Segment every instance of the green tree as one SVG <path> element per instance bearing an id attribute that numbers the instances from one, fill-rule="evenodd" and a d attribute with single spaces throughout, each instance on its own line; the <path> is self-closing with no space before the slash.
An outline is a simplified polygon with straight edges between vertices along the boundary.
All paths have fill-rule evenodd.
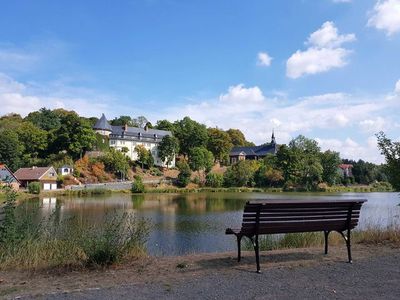
<path id="1" fill-rule="evenodd" d="M 38 111 L 37 111 L 29 113 L 25 120 L 30 122 L 32 123 L 39 128 L 46 131 L 57 130 L 61 125 L 61 121 L 59 116 L 56 112 L 49 109 L 43 108 L 42 108 Z"/>
<path id="2" fill-rule="evenodd" d="M 0 130 L 8 129 L 12 129 L 14 130 L 18 129 L 23 121 L 22 117 L 18 114 L 12 113 L 8 114 L 7 114 L 0 117 Z"/>
<path id="3" fill-rule="evenodd" d="M 129 158 L 123 153 L 114 149 L 115 148 L 110 148 L 108 152 L 105 153 L 100 159 L 104 164 L 107 171 L 121 176 L 122 177 L 126 174 L 129 168 Z"/>
<path id="4" fill-rule="evenodd" d="M 203 170 L 207 172 L 209 172 L 211 169 L 213 165 L 214 159 L 213 154 L 205 148 L 203 147 L 196 147 L 192 149 L 191 149 L 189 153 L 189 164 L 190 168 L 194 171 L 199 171 Z"/>
<path id="5" fill-rule="evenodd" d="M 24 150 L 24 145 L 19 141 L 17 133 L 13 130 L 7 129 L 0 132 L 0 162 L 6 164 L 12 171 L 16 171 L 19 167 L 20 168 L 22 163 L 21 158 L 23 154 Z"/>
<path id="6" fill-rule="evenodd" d="M 174 124 L 169 121 L 164 119 L 165 120 L 161 120 L 157 121 L 155 128 L 159 130 L 164 130 L 172 132 L 174 132 Z"/>
<path id="7" fill-rule="evenodd" d="M 138 160 L 141 164 L 142 170 L 144 167 L 145 164 L 146 166 L 148 159 L 149 153 L 146 148 L 142 145 L 136 145 L 134 149 L 135 150 L 137 154 Z"/>
<path id="8" fill-rule="evenodd" d="M 34 194 L 39 194 L 41 189 L 41 184 L 38 182 L 30 182 L 28 185 L 28 189 L 29 193 Z"/>
<path id="9" fill-rule="evenodd" d="M 244 134 L 238 129 L 231 129 L 227 130 L 227 132 L 230 137 L 232 143 L 234 147 L 249 146 L 255 146 L 255 144 L 251 142 L 246 141 Z"/>
<path id="10" fill-rule="evenodd" d="M 338 152 L 336 152 L 328 150 L 320 154 L 321 159 L 321 163 L 323 170 L 322 177 L 322 181 L 328 183 L 326 184 L 332 185 L 337 184 L 340 180 L 340 175 L 338 167 L 341 162 L 341 160 Z"/>
<path id="11" fill-rule="evenodd" d="M 177 179 L 177 185 L 181 187 L 185 187 L 189 184 L 191 175 L 192 173 L 190 168 L 187 162 L 185 161 L 181 161 L 177 163 L 177 165 L 179 172 Z"/>
<path id="12" fill-rule="evenodd" d="M 388 138 L 386 136 L 384 132 L 380 132 L 377 134 L 378 146 L 381 151 L 382 155 L 384 155 L 386 163 L 386 171 L 388 175 L 389 181 L 392 185 L 395 190 L 400 191 L 400 142 L 395 142 Z"/>
<path id="13" fill-rule="evenodd" d="M 229 157 L 229 153 L 233 145 L 232 144 L 229 134 L 224 131 L 217 128 L 209 128 L 207 129 L 208 133 L 208 142 L 207 146 L 208 150 L 212 152 L 214 156 L 215 159 L 220 162 L 227 162 Z"/>
<path id="14" fill-rule="evenodd" d="M 223 184 L 223 176 L 222 174 L 212 173 L 211 172 L 207 174 L 206 179 L 206 186 L 211 187 L 217 188 L 222 186 Z"/>
<path id="15" fill-rule="evenodd" d="M 19 140 L 23 143 L 25 151 L 25 155 L 31 159 L 34 159 L 38 157 L 39 153 L 41 153 L 47 149 L 47 132 L 37 127 L 31 122 L 26 121 L 21 124 L 21 126 L 17 129 L 17 133 L 19 137 Z"/>
<path id="16" fill-rule="evenodd" d="M 131 189 L 132 193 L 144 193 L 145 191 L 145 187 L 143 183 L 142 177 L 138 175 L 135 175 L 134 177 L 134 181 L 133 181 Z"/>
<path id="17" fill-rule="evenodd" d="M 179 152 L 179 141 L 173 136 L 166 135 L 168 136 L 164 136 L 158 146 L 158 156 L 160 157 L 161 161 L 165 162 L 168 168 L 170 164 Z"/>
<path id="18" fill-rule="evenodd" d="M 134 126 L 134 123 L 131 117 L 129 116 L 119 116 L 118 118 L 116 117 L 112 120 L 110 122 L 111 125 L 116 126 L 122 126 L 126 125 L 130 126 Z"/>
<path id="19" fill-rule="evenodd" d="M 178 138 L 180 145 L 179 150 L 182 155 L 187 156 L 192 148 L 199 147 L 204 147 L 207 145 L 208 135 L 205 125 L 199 123 L 195 121 L 190 119 L 189 117 L 186 117 L 180 121 L 176 121 L 174 124 L 174 135 Z"/>
<path id="20" fill-rule="evenodd" d="M 138 117 L 133 119 L 133 126 L 140 127 L 140 128 L 144 128 L 147 123 L 149 123 L 149 122 L 146 117 L 142 116 L 138 116 Z"/>
<path id="21" fill-rule="evenodd" d="M 253 160 L 242 160 L 228 168 L 224 175 L 224 185 L 228 187 L 234 186 L 239 187 L 243 186 L 247 186 L 251 187 L 255 185 L 255 182 L 254 178 L 255 174 L 260 167 L 260 162 Z"/>

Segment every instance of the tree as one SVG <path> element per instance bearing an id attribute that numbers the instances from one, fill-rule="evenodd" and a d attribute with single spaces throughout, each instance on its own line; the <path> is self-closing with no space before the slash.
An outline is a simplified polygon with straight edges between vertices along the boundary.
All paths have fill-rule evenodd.
<path id="1" fill-rule="evenodd" d="M 341 162 L 341 160 L 338 152 L 336 152 L 328 150 L 320 154 L 321 162 L 323 170 L 322 177 L 322 181 L 328 183 L 326 184 L 332 185 L 337 184 L 340 180 L 340 175 L 338 167 Z"/>
<path id="2" fill-rule="evenodd" d="M 177 182 L 178 186 L 182 187 L 186 187 L 189 184 L 191 175 L 191 171 L 189 166 L 187 162 L 185 161 L 182 161 L 178 162 L 177 166 L 180 172 L 179 173 L 177 178 Z"/>
<path id="3" fill-rule="evenodd" d="M 145 191 L 145 187 L 143 183 L 142 177 L 138 175 L 135 175 L 134 177 L 134 181 L 133 181 L 131 189 L 132 193 L 144 193 Z"/>
<path id="4" fill-rule="evenodd" d="M 103 155 L 100 159 L 104 164 L 107 171 L 112 172 L 115 174 L 123 175 L 126 174 L 129 168 L 129 159 L 126 155 L 121 152 L 114 149 L 115 148 L 110 148 L 108 152 Z"/>
<path id="5" fill-rule="evenodd" d="M 224 175 L 224 185 L 228 187 L 235 186 L 239 187 L 244 186 L 250 186 L 250 187 L 255 185 L 254 176 L 260 166 L 260 162 L 253 160 L 242 160 L 228 168 Z"/>
<path id="6" fill-rule="evenodd" d="M 170 164 L 179 152 L 179 141 L 173 136 L 165 135 L 161 141 L 158 146 L 158 155 L 163 162 L 166 163 L 167 167 L 168 168 Z"/>
<path id="7" fill-rule="evenodd" d="M 38 111 L 37 111 L 29 113 L 25 120 L 28 121 L 32 122 L 34 125 L 43 130 L 48 131 L 54 130 L 58 129 L 61 125 L 61 121 L 59 116 L 56 112 L 49 109 L 43 108 L 42 108 Z"/>
<path id="8" fill-rule="evenodd" d="M 227 161 L 229 157 L 229 153 L 233 145 L 232 144 L 229 134 L 224 131 L 217 128 L 209 128 L 207 129 L 208 133 L 208 142 L 207 146 L 208 150 L 212 152 L 214 156 L 214 157 L 217 161 L 222 162 Z"/>
<path id="9" fill-rule="evenodd" d="M 149 153 L 146 148 L 142 145 L 138 145 L 133 149 L 136 151 L 138 157 L 138 161 L 141 163 L 142 170 L 145 164 L 147 164 Z"/>
<path id="10" fill-rule="evenodd" d="M 15 130 L 18 129 L 23 121 L 22 117 L 18 114 L 12 113 L 8 114 L 7 114 L 0 117 L 0 130 L 3 129 L 11 129 Z"/>
<path id="11" fill-rule="evenodd" d="M 180 145 L 179 149 L 180 153 L 186 156 L 189 154 L 190 149 L 197 147 L 204 147 L 207 145 L 208 135 L 205 125 L 199 123 L 195 121 L 190 119 L 189 117 L 186 117 L 180 121 L 176 121 L 174 124 L 174 135 L 178 138 Z"/>
<path id="12" fill-rule="evenodd" d="M 222 174 L 212 173 L 208 173 L 206 177 L 206 186 L 211 187 L 217 188 L 222 186 L 223 184 L 223 176 Z"/>
<path id="13" fill-rule="evenodd" d="M 169 121 L 164 119 L 165 120 L 161 120 L 157 121 L 155 128 L 159 130 L 164 130 L 172 132 L 174 131 L 174 124 Z"/>
<path id="14" fill-rule="evenodd" d="M 16 171 L 17 169 L 21 167 L 21 162 L 22 164 L 21 158 L 24 151 L 24 145 L 19 141 L 17 133 L 14 131 L 9 129 L 5 129 L 7 130 L 0 131 L 0 162 L 6 164 L 12 171 Z"/>
<path id="15" fill-rule="evenodd" d="M 388 175 L 389 181 L 392 185 L 395 190 L 400 190 L 400 142 L 393 142 L 391 139 L 387 138 L 384 132 L 380 132 L 376 135 L 378 140 L 378 146 L 381 151 L 381 154 L 384 155 L 386 163 L 386 170 Z"/>
<path id="16" fill-rule="evenodd" d="M 38 157 L 39 153 L 41 153 L 47 149 L 47 132 L 37 127 L 32 123 L 28 121 L 24 121 L 21 125 L 17 130 L 17 133 L 19 137 L 19 140 L 23 143 L 25 151 L 25 156 L 30 158 L 30 160 Z"/>
<path id="17" fill-rule="evenodd" d="M 246 141 L 244 134 L 238 129 L 231 129 L 227 130 L 227 132 L 230 137 L 232 143 L 234 147 L 247 146 L 255 146 L 255 144 L 251 142 Z"/>
<path id="18" fill-rule="evenodd" d="M 138 116 L 138 117 L 133 119 L 132 122 L 133 120 L 133 126 L 140 127 L 140 128 L 144 128 L 147 123 L 149 123 L 149 122 L 146 117 L 142 116 Z"/>
<path id="19" fill-rule="evenodd" d="M 126 125 L 130 126 L 134 126 L 134 123 L 131 117 L 129 116 L 119 116 L 118 118 L 116 117 L 112 120 L 110 122 L 111 125 L 116 126 L 122 126 Z"/>
<path id="20" fill-rule="evenodd" d="M 206 149 L 207 148 L 201 147 L 196 147 L 192 149 L 191 148 L 189 155 L 189 165 L 192 171 L 199 171 L 203 170 L 209 172 L 213 166 L 214 158 L 211 152 Z"/>

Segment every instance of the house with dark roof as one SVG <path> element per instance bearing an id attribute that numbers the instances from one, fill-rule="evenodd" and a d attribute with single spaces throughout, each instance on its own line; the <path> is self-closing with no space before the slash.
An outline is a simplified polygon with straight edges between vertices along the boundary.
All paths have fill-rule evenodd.
<path id="1" fill-rule="evenodd" d="M 116 150 L 124 152 L 129 157 L 133 160 L 138 160 L 138 155 L 135 149 L 136 146 L 141 145 L 151 152 L 154 159 L 155 165 L 166 167 L 166 163 L 161 160 L 158 155 L 158 145 L 164 136 L 172 136 L 172 133 L 169 131 L 146 128 L 132 127 L 126 125 L 122 126 L 111 126 L 103 113 L 101 117 L 92 128 L 98 133 L 109 138 L 109 146 L 115 148 Z M 169 167 L 175 167 L 175 159 L 170 163 Z"/>
<path id="2" fill-rule="evenodd" d="M 233 164 L 239 161 L 244 160 L 257 160 L 262 159 L 269 154 L 275 155 L 277 152 L 279 147 L 276 143 L 275 137 L 273 131 L 271 138 L 271 142 L 259 146 L 239 147 L 233 147 L 229 155 L 230 159 L 230 163 Z"/>
<path id="3" fill-rule="evenodd" d="M 20 183 L 16 176 L 13 173 L 5 164 L 0 164 L 0 186 L 6 185 L 11 186 L 14 190 L 18 190 L 20 185 Z"/>
<path id="4" fill-rule="evenodd" d="M 35 166 L 28 168 L 21 168 L 17 170 L 14 174 L 20 182 L 23 187 L 27 187 L 29 183 L 34 182 L 41 182 L 41 190 L 53 190 L 57 189 L 57 173 L 53 167 L 36 167 Z"/>

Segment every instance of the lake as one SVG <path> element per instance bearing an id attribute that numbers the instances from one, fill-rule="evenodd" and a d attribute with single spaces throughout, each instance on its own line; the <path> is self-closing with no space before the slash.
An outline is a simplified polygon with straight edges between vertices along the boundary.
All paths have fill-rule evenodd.
<path id="1" fill-rule="evenodd" d="M 139 217 L 144 217 L 152 223 L 152 230 L 147 245 L 148 252 L 153 255 L 178 255 L 191 253 L 231 251 L 236 249 L 236 243 L 234 237 L 224 235 L 226 227 L 240 227 L 244 204 L 247 200 L 264 199 L 312 198 L 327 199 L 333 198 L 348 199 L 362 198 L 369 200 L 362 208 L 358 229 L 364 229 L 370 226 L 385 227 L 394 223 L 400 225 L 400 197 L 398 193 L 353 193 L 333 194 L 303 193 L 299 194 L 291 193 L 191 193 L 189 194 L 146 194 L 140 195 L 118 194 L 84 197 L 45 198 L 29 201 L 28 206 L 39 206 L 38 217 L 45 217 L 55 212 L 62 218 L 73 216 L 96 223 L 107 213 L 115 211 L 132 211 Z"/>

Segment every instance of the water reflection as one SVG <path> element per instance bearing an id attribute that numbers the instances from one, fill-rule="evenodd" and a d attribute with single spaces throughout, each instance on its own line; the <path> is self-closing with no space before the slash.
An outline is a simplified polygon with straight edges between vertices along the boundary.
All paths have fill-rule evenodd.
<path id="1" fill-rule="evenodd" d="M 149 253 L 157 255 L 171 255 L 195 252 L 213 252 L 235 250 L 235 242 L 233 238 L 224 234 L 225 228 L 230 227 L 240 226 L 244 203 L 249 200 L 279 198 L 359 198 L 365 198 L 369 200 L 363 207 L 359 227 L 361 229 L 373 226 L 384 227 L 394 223 L 400 224 L 400 199 L 397 193 L 351 193 L 331 195 L 321 194 L 292 194 L 236 193 L 195 193 L 191 194 L 153 194 L 135 195 L 119 194 L 91 197 L 83 197 L 45 198 L 27 202 L 22 206 L 22 210 L 33 212 L 37 221 L 51 217 L 52 222 L 58 223 L 64 218 L 73 217 L 95 223 L 101 222 L 106 213 L 120 213 L 124 211 L 131 211 L 139 217 L 148 218 L 152 224 L 152 231 L 148 243 Z"/>

